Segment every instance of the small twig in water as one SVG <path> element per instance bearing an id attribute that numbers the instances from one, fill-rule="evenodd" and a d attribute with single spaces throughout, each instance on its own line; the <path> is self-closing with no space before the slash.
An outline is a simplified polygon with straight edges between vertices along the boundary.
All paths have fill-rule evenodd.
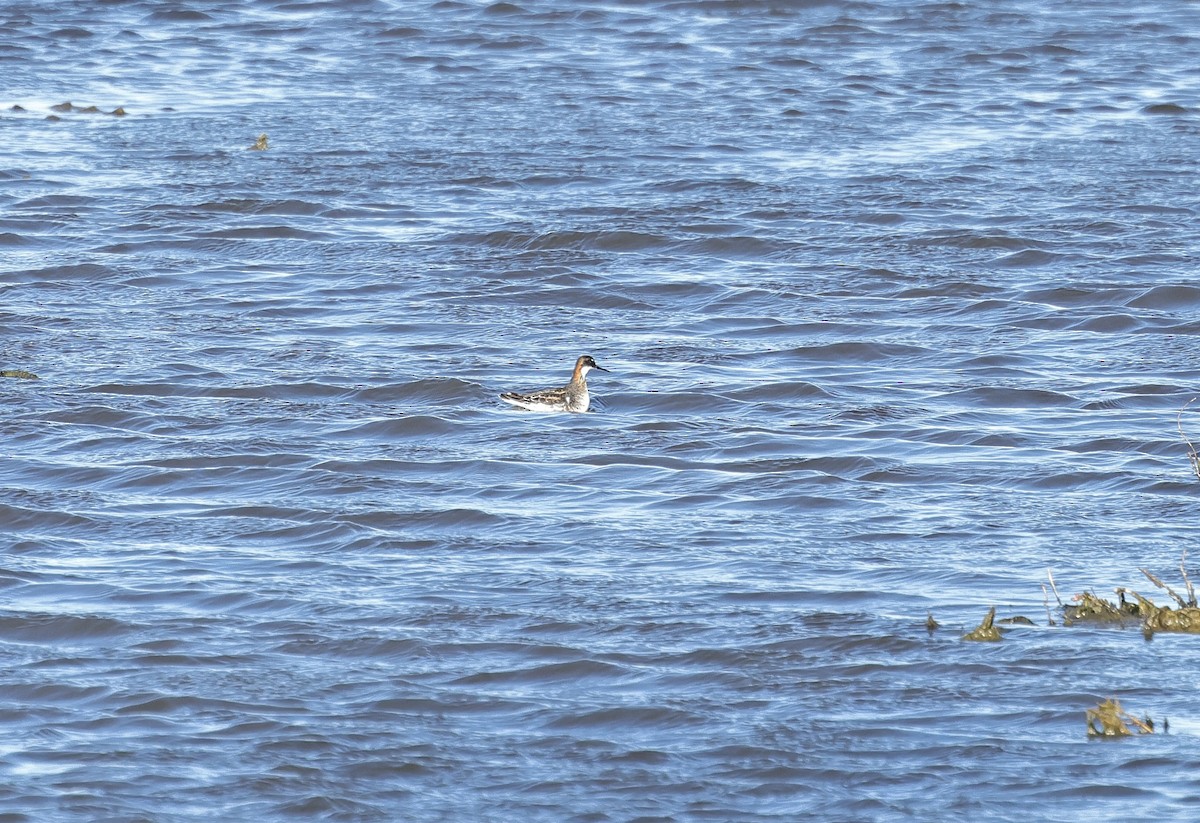
<path id="1" fill-rule="evenodd" d="M 1188 594 L 1188 605 L 1194 607 L 1198 606 L 1195 590 L 1192 583 L 1189 578 L 1186 571 L 1185 564 L 1187 553 L 1185 548 L 1182 553 L 1180 564 L 1180 569 L 1182 577 L 1185 583 Z"/>
<path id="2" fill-rule="evenodd" d="M 1060 607 L 1064 605 L 1058 592 L 1053 578 L 1051 569 L 1047 568 L 1047 573 L 1050 585 L 1053 592 Z"/>
<path id="3" fill-rule="evenodd" d="M 1193 444 L 1186 435 L 1183 430 L 1181 421 L 1183 412 L 1197 398 L 1192 398 L 1185 403 L 1180 409 L 1177 415 L 1177 427 L 1182 439 L 1186 446 L 1190 465 L 1197 478 L 1200 479 L 1200 455 Z"/>
<path id="4" fill-rule="evenodd" d="M 1139 570 L 1154 584 L 1159 588 L 1164 590 L 1178 603 L 1181 608 L 1186 608 L 1188 604 L 1167 584 L 1144 568 L 1139 567 Z"/>
<path id="5" fill-rule="evenodd" d="M 1053 618 L 1051 610 L 1048 601 L 1049 593 L 1045 584 L 1042 584 L 1041 589 L 1042 587 L 1044 598 L 1044 604 L 1046 609 L 1049 626 L 1055 626 L 1056 624 Z"/>

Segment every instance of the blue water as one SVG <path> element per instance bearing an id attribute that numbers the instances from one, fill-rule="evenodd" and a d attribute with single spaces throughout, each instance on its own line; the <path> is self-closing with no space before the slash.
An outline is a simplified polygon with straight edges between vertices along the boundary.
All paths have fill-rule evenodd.
<path id="1" fill-rule="evenodd" d="M 0 790 L 0 821 L 591 821 L 1196 820 L 1200 811 L 1195 637 L 1047 625 L 1049 568 L 1062 597 L 1125 586 L 1168 604 L 1140 567 L 1183 589 L 1178 567 L 1200 524 L 1200 491 L 1176 422 L 1199 385 L 1200 23 L 1195 4 L 787 2 L 652 0 L 603 4 L 264 0 L 251 2 L 0 3 L 0 365 L 42 378 L 0 380 Z M 591 413 L 535 415 L 501 404 L 497 394 L 561 385 L 584 352 L 612 371 L 590 374 Z M 1103 743 L 1087 740 L 1084 711 L 1111 695 L 1171 732 Z M 961 641 L 990 606 L 1035 620 L 992 645 Z M 1200 438 L 1200 405 L 1178 421 Z"/>

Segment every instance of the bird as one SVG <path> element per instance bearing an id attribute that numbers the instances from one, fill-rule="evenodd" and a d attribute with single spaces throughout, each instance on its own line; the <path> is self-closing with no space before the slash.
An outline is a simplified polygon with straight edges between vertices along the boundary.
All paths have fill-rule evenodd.
<path id="1" fill-rule="evenodd" d="M 580 413 L 588 410 L 590 403 L 590 396 L 586 380 L 587 373 L 592 370 L 608 372 L 609 370 L 599 366 L 591 355 L 582 355 L 576 361 L 570 382 L 566 386 L 521 394 L 507 391 L 499 396 L 501 400 L 524 409 L 535 411 Z"/>

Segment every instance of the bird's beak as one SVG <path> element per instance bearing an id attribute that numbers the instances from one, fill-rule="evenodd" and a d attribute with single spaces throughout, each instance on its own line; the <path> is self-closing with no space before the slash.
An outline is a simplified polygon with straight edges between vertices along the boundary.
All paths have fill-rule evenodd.
<path id="1" fill-rule="evenodd" d="M 595 365 L 593 368 L 597 370 L 612 373 L 608 369 L 598 366 L 600 365 Z"/>

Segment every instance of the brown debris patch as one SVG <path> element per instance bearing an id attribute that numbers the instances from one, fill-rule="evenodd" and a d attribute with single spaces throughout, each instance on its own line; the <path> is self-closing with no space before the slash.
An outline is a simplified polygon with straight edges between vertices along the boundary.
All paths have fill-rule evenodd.
<path id="1" fill-rule="evenodd" d="M 1154 734 L 1154 722 L 1149 717 L 1138 719 L 1125 712 L 1116 698 L 1101 701 L 1095 709 L 1087 709 L 1086 714 L 1089 736 L 1104 737 L 1115 737 L 1130 736 L 1135 733 L 1131 728 L 1136 729 L 1138 734 Z"/>
<path id="2" fill-rule="evenodd" d="M 1001 640 L 1000 630 L 993 625 L 995 617 L 996 608 L 993 606 L 988 612 L 979 626 L 963 636 L 963 640 L 992 642 Z"/>

